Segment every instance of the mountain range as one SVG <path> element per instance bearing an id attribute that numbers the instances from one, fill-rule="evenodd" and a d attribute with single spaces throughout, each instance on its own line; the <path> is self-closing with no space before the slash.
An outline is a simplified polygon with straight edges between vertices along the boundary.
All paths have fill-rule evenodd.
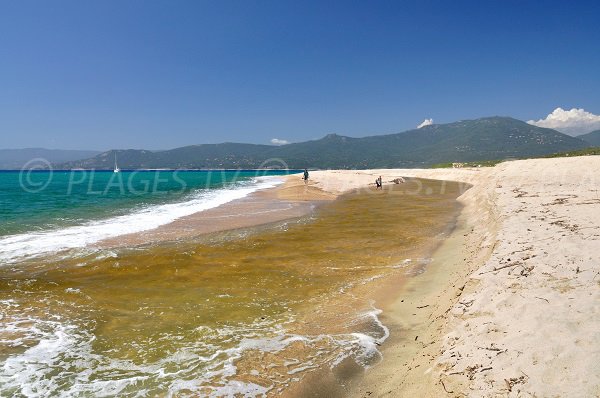
<path id="1" fill-rule="evenodd" d="M 22 149 L 0 149 L 0 169 L 20 169 L 25 166 L 29 162 L 38 159 L 43 159 L 50 163 L 60 163 L 79 160 L 98 155 L 101 151 L 71 150 L 50 149 L 38 148 L 26 148 Z M 36 166 L 43 166 L 44 163 L 37 162 Z"/>
<path id="2" fill-rule="evenodd" d="M 595 132 L 578 137 L 572 137 L 551 129 L 538 127 L 510 117 L 488 117 L 472 120 L 466 120 L 445 124 L 434 124 L 399 133 L 356 138 L 330 134 L 321 139 L 279 146 L 233 143 L 192 145 L 168 150 L 156 151 L 130 149 L 126 150 L 112 150 L 77 159 L 51 160 L 54 168 L 61 169 L 83 168 L 88 169 L 112 169 L 116 155 L 120 169 L 198 169 L 309 168 L 340 168 L 344 169 L 428 167 L 435 164 L 450 162 L 472 162 L 543 156 L 558 152 L 571 151 L 599 145 L 600 132 Z"/>
<path id="3" fill-rule="evenodd" d="M 578 138 L 585 141 L 593 146 L 600 146 L 600 130 L 596 130 L 589 133 L 578 136 L 576 137 Z"/>

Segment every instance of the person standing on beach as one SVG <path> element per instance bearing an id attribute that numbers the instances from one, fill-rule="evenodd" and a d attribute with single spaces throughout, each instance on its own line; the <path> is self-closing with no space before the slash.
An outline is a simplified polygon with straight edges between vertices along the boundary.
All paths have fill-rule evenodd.
<path id="1" fill-rule="evenodd" d="M 382 178 L 380 175 L 376 180 L 376 189 L 382 189 Z"/>
<path id="2" fill-rule="evenodd" d="M 305 168 L 303 178 L 306 185 L 308 183 L 309 175 L 308 170 L 307 172 L 307 168 L 306 170 Z"/>

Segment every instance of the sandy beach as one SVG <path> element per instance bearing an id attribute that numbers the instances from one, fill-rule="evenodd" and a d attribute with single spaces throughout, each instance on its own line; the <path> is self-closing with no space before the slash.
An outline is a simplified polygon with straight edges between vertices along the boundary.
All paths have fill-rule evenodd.
<path id="1" fill-rule="evenodd" d="M 492 168 L 313 171 L 307 184 L 297 175 L 286 176 L 284 182 L 150 230 L 100 242 L 92 254 L 47 259 L 3 270 L 3 340 L 16 343 L 2 347 L 11 362 L 0 376 L 11 395 L 31 386 L 57 386 L 56 393 L 78 391 L 102 394 L 107 384 L 115 396 L 139 393 L 138 377 L 145 377 L 150 395 L 176 394 L 208 396 L 349 397 L 597 397 L 600 393 L 600 211 L 600 182 L 595 174 L 600 165 L 600 156 L 503 162 Z M 71 367 L 76 365 L 81 379 L 71 385 Z M 384 187 L 377 191 L 374 182 L 381 175 Z M 165 367 L 178 370 L 164 374 Z"/>
<path id="2" fill-rule="evenodd" d="M 336 196 L 351 189 L 367 187 L 381 174 L 384 185 L 401 176 L 464 182 L 473 186 L 458 198 L 464 207 L 454 231 L 434 254 L 433 261 L 422 274 L 409 279 L 400 290 L 389 293 L 381 319 L 391 329 L 391 338 L 383 345 L 383 360 L 363 375 L 352 388 L 353 396 L 430 396 L 516 397 L 521 396 L 596 397 L 600 394 L 600 201 L 599 157 L 540 159 L 505 162 L 492 168 L 337 171 L 311 171 L 310 186 L 306 188 L 297 176 L 291 176 L 282 191 L 287 199 L 307 200 L 315 197 Z"/>

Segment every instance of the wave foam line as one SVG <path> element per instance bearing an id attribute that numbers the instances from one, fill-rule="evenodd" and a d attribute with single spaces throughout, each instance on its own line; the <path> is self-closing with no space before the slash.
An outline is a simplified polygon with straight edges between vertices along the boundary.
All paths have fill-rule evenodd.
<path id="1" fill-rule="evenodd" d="M 254 191 L 273 187 L 282 183 L 281 179 L 270 177 L 260 177 L 255 179 L 253 185 L 200 192 L 189 201 L 152 206 L 137 210 L 129 214 L 98 221 L 93 221 L 83 225 L 69 227 L 61 229 L 14 235 L 0 239 L 0 261 L 10 263 L 48 253 L 64 251 L 70 249 L 82 248 L 108 238 L 150 230 L 169 223 L 186 216 L 220 206 L 229 202 L 245 197 Z"/>

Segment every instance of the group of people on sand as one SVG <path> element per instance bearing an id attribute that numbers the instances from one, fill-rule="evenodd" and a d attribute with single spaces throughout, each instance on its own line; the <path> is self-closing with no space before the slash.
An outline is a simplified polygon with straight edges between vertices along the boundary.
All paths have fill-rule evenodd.
<path id="1" fill-rule="evenodd" d="M 376 190 L 383 189 L 383 187 L 382 176 L 379 176 L 376 180 L 375 182 L 376 186 Z M 307 183 L 308 185 L 309 174 L 308 170 L 304 168 L 303 179 L 306 185 Z"/>

